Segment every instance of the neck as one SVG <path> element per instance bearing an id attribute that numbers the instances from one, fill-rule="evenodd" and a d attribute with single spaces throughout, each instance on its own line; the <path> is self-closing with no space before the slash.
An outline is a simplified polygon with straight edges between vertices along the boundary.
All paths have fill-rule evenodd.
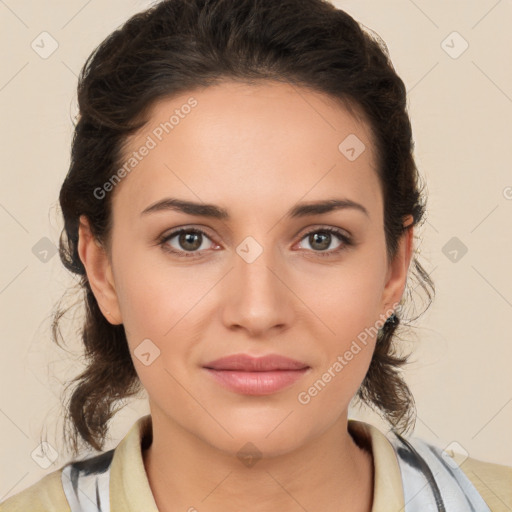
<path id="1" fill-rule="evenodd" d="M 230 510 L 295 512 L 301 508 L 307 510 L 370 512 L 373 499 L 373 462 L 371 453 L 367 447 L 360 447 L 348 432 L 346 414 L 322 434 L 292 452 L 270 457 L 259 455 L 243 458 L 220 450 L 182 428 L 165 415 L 152 413 L 153 437 L 151 445 L 143 453 L 144 464 L 151 489 L 160 512 L 191 511 L 225 512 Z"/>

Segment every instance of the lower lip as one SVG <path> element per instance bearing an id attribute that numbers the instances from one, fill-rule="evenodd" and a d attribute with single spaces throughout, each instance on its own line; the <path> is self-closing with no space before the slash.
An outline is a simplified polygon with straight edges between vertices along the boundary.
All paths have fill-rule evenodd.
<path id="1" fill-rule="evenodd" d="M 286 370 L 251 372 L 246 371 L 224 370 L 215 370 L 206 368 L 209 374 L 223 386 L 235 392 L 248 395 L 266 395 L 274 393 L 283 389 L 291 385 L 301 378 L 306 373 L 309 368 L 305 368 L 300 370 Z"/>

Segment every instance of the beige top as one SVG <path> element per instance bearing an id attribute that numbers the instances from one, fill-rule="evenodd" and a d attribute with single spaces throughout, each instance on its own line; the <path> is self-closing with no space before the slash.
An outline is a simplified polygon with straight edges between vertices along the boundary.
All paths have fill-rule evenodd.
<path id="1" fill-rule="evenodd" d="M 147 446 L 151 433 L 151 416 L 147 415 L 138 419 L 115 449 L 110 471 L 110 512 L 158 512 L 145 471 L 142 455 L 142 445 Z M 371 449 L 374 463 L 374 496 L 372 512 L 398 512 L 404 510 L 404 499 L 400 468 L 392 445 L 386 435 L 372 425 L 358 420 L 349 419 L 348 430 L 358 443 Z M 512 508 L 512 467 L 504 466 L 467 458 L 460 466 L 493 512 L 510 512 Z M 64 493 L 61 478 L 62 467 L 46 476 L 28 488 L 4 501 L 0 506 L 0 512 L 70 512 L 70 507 Z"/>

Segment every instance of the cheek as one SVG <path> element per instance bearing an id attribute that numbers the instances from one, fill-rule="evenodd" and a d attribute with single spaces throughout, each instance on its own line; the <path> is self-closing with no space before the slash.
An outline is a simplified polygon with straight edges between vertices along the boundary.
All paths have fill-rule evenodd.
<path id="1" fill-rule="evenodd" d="M 383 268 L 374 261 L 368 260 L 359 262 L 352 261 L 344 267 L 341 263 L 339 271 L 316 275 L 314 279 L 305 279 L 297 280 L 295 289 L 308 308 L 324 325 L 326 336 L 337 349 L 341 349 L 360 333 L 374 325 L 379 318 L 381 311 Z"/>
<path id="2" fill-rule="evenodd" d="M 348 403 L 359 387 L 366 374 L 372 358 L 378 330 L 381 325 L 380 314 L 382 288 L 378 288 L 382 278 L 383 267 L 370 258 L 361 261 L 346 268 L 342 268 L 335 279 L 326 280 L 323 287 L 311 287 L 309 280 L 300 293 L 308 297 L 308 305 L 312 311 L 317 312 L 323 326 L 317 333 L 318 348 L 322 354 L 320 366 L 307 384 L 314 387 L 304 390 L 304 403 L 316 402 L 317 406 L 329 404 L 337 409 L 341 403 Z M 299 396 L 298 401 L 302 403 Z"/>
<path id="3" fill-rule="evenodd" d="M 165 258 L 155 258 L 154 254 L 159 248 L 133 250 L 129 258 L 118 258 L 115 264 L 117 271 L 115 277 L 117 294 L 125 328 L 134 340 L 138 338 L 151 338 L 160 339 L 166 337 L 178 323 L 208 290 L 208 286 L 204 281 L 191 278 L 194 270 L 190 267 L 186 269 L 177 269 L 165 264 Z"/>
<path id="4" fill-rule="evenodd" d="M 351 402 L 364 379 L 371 361 L 375 344 L 374 339 L 369 335 L 365 338 L 356 336 L 360 331 L 354 322 L 353 327 L 344 326 L 348 329 L 336 338 L 336 343 L 329 346 L 329 353 L 326 363 L 317 369 L 297 392 L 294 398 L 296 417 L 300 419 L 298 428 L 308 428 L 313 418 L 318 418 L 311 427 L 317 436 L 337 421 L 341 415 L 347 412 Z M 352 336 L 350 330 L 357 334 Z"/>
<path id="5" fill-rule="evenodd" d="M 190 359 L 192 353 L 204 334 L 212 308 L 209 302 L 208 292 L 212 285 L 208 278 L 200 279 L 191 279 L 192 268 L 178 270 L 169 268 L 163 268 L 139 259 L 135 256 L 128 262 L 123 262 L 118 266 L 117 287 L 118 298 L 129 347 L 136 370 L 144 386 L 150 389 L 164 385 L 168 389 L 170 376 L 166 373 L 165 368 L 182 381 L 186 370 L 184 363 Z"/>
<path id="6" fill-rule="evenodd" d="M 359 388 L 367 372 L 373 356 L 376 340 L 376 330 L 370 326 L 361 328 L 361 323 L 353 318 L 347 318 L 345 325 L 339 323 L 340 331 L 333 342 L 326 347 L 327 356 L 323 364 L 319 366 L 298 392 L 296 399 L 303 413 L 313 415 L 323 415 L 326 422 L 334 421 L 339 414 L 347 407 Z"/>

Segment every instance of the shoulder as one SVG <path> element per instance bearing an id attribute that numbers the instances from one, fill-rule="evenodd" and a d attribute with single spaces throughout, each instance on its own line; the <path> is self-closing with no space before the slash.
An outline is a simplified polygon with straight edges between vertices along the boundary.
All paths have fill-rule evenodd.
<path id="1" fill-rule="evenodd" d="M 106 452 L 80 460 L 76 460 L 47 475 L 36 483 L 0 504 L 0 512 L 68 512 L 82 510 L 89 510 L 92 504 L 97 511 L 103 510 L 103 504 L 109 501 L 109 485 L 110 467 L 113 457 L 114 449 Z"/>
<path id="2" fill-rule="evenodd" d="M 459 464 L 461 469 L 473 484 L 485 501 L 493 511 L 508 511 L 512 509 L 512 467 L 487 462 L 471 458 L 467 458 Z"/>
<path id="3" fill-rule="evenodd" d="M 444 450 L 417 437 L 406 439 L 397 434 L 391 441 L 394 446 L 403 476 L 405 498 L 409 492 L 411 500 L 427 500 L 427 493 L 437 501 L 449 505 L 445 510 L 451 510 L 450 506 L 462 506 L 469 503 L 477 510 L 508 511 L 512 510 L 512 468 L 507 466 L 485 462 L 462 455 L 449 450 Z M 425 484 L 425 491 L 417 496 L 413 494 L 424 479 Z"/>
<path id="4" fill-rule="evenodd" d="M 12 496 L 0 504 L 0 512 L 71 512 L 62 486 L 62 468 L 47 475 L 34 484 L 22 491 Z"/>

